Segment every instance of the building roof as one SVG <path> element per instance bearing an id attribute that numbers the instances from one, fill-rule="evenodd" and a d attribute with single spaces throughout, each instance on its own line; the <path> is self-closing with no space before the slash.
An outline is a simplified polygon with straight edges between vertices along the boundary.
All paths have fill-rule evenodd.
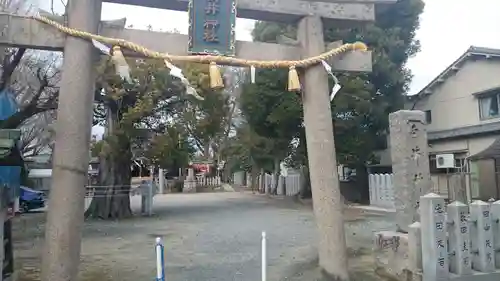
<path id="1" fill-rule="evenodd" d="M 420 98 L 424 96 L 432 94 L 435 87 L 441 84 L 447 80 L 447 78 L 455 74 L 462 66 L 466 62 L 470 59 L 479 57 L 492 58 L 500 58 L 500 49 L 496 49 L 481 47 L 471 46 L 456 60 L 435 78 L 426 86 L 417 93 L 416 95 L 408 96 L 408 99 L 412 100 L 416 98 Z"/>
<path id="2" fill-rule="evenodd" d="M 476 153 L 476 154 L 469 157 L 467 157 L 471 160 L 492 159 L 500 159 L 500 139 L 498 136 L 493 143 L 489 146 L 480 152 Z"/>

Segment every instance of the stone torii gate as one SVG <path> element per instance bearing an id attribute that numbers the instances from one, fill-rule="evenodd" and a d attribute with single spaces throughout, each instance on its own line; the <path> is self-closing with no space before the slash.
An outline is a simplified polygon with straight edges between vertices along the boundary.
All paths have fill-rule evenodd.
<path id="1" fill-rule="evenodd" d="M 0 38 L 0 44 L 11 46 L 50 50 L 64 50 L 64 61 L 60 91 L 55 149 L 59 151 L 54 158 L 51 197 L 58 200 L 51 200 L 46 231 L 46 245 L 43 263 L 42 280 L 47 281 L 75 280 L 78 267 L 84 208 L 84 188 L 88 166 L 94 82 L 94 67 L 96 52 L 90 42 L 65 35 L 50 27 L 32 19 L 8 15 L 0 15 L 0 24 L 3 28 Z M 328 245 L 319 249 L 320 265 L 326 274 L 336 280 L 348 280 L 345 238 L 342 214 L 343 205 L 339 189 L 328 86 L 328 78 L 324 68 L 320 65 L 307 68 L 302 74 L 304 115 L 315 216 L 318 224 L 320 245 Z M 237 13 L 239 17 L 260 20 L 289 23 L 298 23 L 298 40 L 294 44 L 284 45 L 250 42 L 236 42 L 236 56 L 240 58 L 262 60 L 295 60 L 324 53 L 323 23 L 337 25 L 354 25 L 375 20 L 375 4 L 393 4 L 396 0 L 238 0 Z M 175 55 L 187 54 L 188 37 L 184 35 L 126 29 L 107 24 L 99 25 L 102 0 L 69 0 L 67 25 L 71 28 L 129 40 L 154 50 Z M 330 60 L 334 71 L 371 71 L 371 52 L 353 52 Z M 187 11 L 189 0 L 106 0 L 108 2 L 182 11 Z"/>

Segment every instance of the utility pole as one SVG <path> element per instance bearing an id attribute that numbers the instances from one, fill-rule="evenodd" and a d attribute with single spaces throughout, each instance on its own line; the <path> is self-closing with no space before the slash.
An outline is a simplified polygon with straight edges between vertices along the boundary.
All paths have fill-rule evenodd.
<path id="1" fill-rule="evenodd" d="M 42 281 L 72 281 L 77 279 L 79 260 L 80 262 L 81 237 L 84 215 L 84 207 L 85 187 L 88 175 L 89 152 L 92 122 L 92 112 L 94 96 L 94 83 L 95 79 L 94 68 L 96 54 L 91 42 L 69 36 L 65 39 L 63 67 L 56 125 L 55 149 L 56 153 L 53 164 L 53 177 L 49 201 L 45 239 L 45 246 L 42 265 Z M 100 19 L 102 0 L 69 0 L 67 9 L 69 27 L 97 34 Z"/>

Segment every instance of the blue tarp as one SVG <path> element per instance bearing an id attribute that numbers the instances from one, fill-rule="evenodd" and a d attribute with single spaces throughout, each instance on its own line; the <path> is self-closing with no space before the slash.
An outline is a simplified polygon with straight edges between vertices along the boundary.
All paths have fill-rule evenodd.
<path id="1" fill-rule="evenodd" d="M 0 166 L 0 186 L 7 185 L 9 190 L 9 194 L 13 199 L 17 194 L 18 196 L 20 185 L 21 167 L 15 166 Z M 5 89 L 0 92 L 0 120 L 4 120 L 8 118 L 14 114 L 18 111 L 18 106 L 13 93 Z"/>
<path id="2" fill-rule="evenodd" d="M 0 186 L 8 185 L 7 186 L 12 200 L 16 195 L 19 195 L 15 193 L 19 193 L 21 174 L 21 167 L 17 166 L 0 166 Z"/>
<path id="3" fill-rule="evenodd" d="M 0 120 L 4 120 L 8 118 L 14 114 L 18 111 L 18 106 L 14 96 L 11 92 L 7 90 L 4 90 L 0 92 Z"/>

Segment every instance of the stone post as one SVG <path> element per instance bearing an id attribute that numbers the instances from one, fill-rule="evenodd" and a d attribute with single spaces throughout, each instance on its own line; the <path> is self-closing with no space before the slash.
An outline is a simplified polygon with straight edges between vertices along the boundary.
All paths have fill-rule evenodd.
<path id="1" fill-rule="evenodd" d="M 472 224 L 470 233 L 472 244 L 471 248 L 472 256 L 472 265 L 473 269 L 482 272 L 491 272 L 495 270 L 494 256 L 495 252 L 493 246 L 493 235 L 490 208 L 490 204 L 479 200 L 477 200 L 470 204 L 470 217 Z"/>
<path id="2" fill-rule="evenodd" d="M 328 76 L 321 64 L 307 68 L 302 76 L 304 83 L 302 97 L 308 156 L 311 184 L 314 206 L 314 212 L 318 228 L 319 260 L 319 265 L 330 278 L 341 281 L 348 280 L 346 249 L 343 215 L 343 204 L 340 193 L 338 176 L 337 167 L 331 110 L 329 95 Z M 324 52 L 325 45 L 323 35 L 323 26 L 320 16 L 307 16 L 300 20 L 298 27 L 298 40 L 302 48 L 302 57 L 314 56 Z"/>
<path id="3" fill-rule="evenodd" d="M 470 247 L 469 218 L 468 206 L 460 202 L 456 201 L 447 206 L 447 211 L 448 221 L 450 222 L 449 229 L 449 252 L 451 253 L 450 258 L 450 272 L 459 275 L 472 274 L 471 265 Z"/>
<path id="4" fill-rule="evenodd" d="M 498 249 L 495 253 L 495 258 L 496 268 L 500 268 L 500 201 L 497 201 L 491 204 L 491 212 L 493 228 L 492 231 L 493 231 L 494 243 L 494 249 Z"/>
<path id="5" fill-rule="evenodd" d="M 190 169 L 189 167 L 187 176 L 184 182 L 183 192 L 187 193 L 196 192 L 196 179 L 194 175 L 194 171 L 191 167 Z"/>
<path id="6" fill-rule="evenodd" d="M 49 201 L 50 205 L 48 209 L 42 269 L 42 281 L 67 280 L 76 280 L 80 258 L 82 228 L 84 216 L 84 209 L 85 185 L 87 184 L 89 157 L 89 150 L 91 134 L 94 93 L 94 66 L 97 56 L 91 42 L 68 36 L 65 41 L 64 56 L 56 125 L 55 148 L 56 153 L 53 164 L 53 177 Z M 102 4 L 101 0 L 70 0 L 67 7 L 68 11 L 68 27 L 97 34 Z"/>
<path id="7" fill-rule="evenodd" d="M 421 111 L 416 111 L 400 110 L 389 115 L 389 122 L 391 149 L 391 153 L 393 172 L 394 200 L 396 212 L 396 221 L 397 231 L 408 233 L 408 226 L 419 220 L 418 215 L 418 202 L 420 197 L 430 192 L 431 188 L 430 170 L 429 165 L 427 135 L 425 127 L 425 114 Z"/>
<path id="8" fill-rule="evenodd" d="M 408 238 L 408 242 L 409 246 L 408 247 L 409 265 L 411 270 L 414 274 L 422 271 L 422 251 L 421 230 L 421 226 L 420 222 L 416 222 L 409 226 Z"/>
<path id="9" fill-rule="evenodd" d="M 152 180 L 143 180 L 140 185 L 139 188 L 141 195 L 141 214 L 146 216 L 150 216 L 152 215 L 153 205 L 154 189 L 156 188 L 155 185 L 155 181 L 151 179 Z"/>
<path id="10" fill-rule="evenodd" d="M 159 173 L 158 178 L 159 176 L 158 185 L 159 183 L 158 193 L 160 194 L 164 194 L 165 183 L 165 179 L 164 170 L 161 168 L 159 168 Z"/>
<path id="11" fill-rule="evenodd" d="M 144 181 L 142 181 L 139 187 L 141 199 L 141 214 L 144 215 L 146 214 L 147 210 L 147 191 L 148 193 L 147 183 Z"/>
<path id="12" fill-rule="evenodd" d="M 153 213 L 153 198 L 155 193 L 154 189 L 156 188 L 155 186 L 155 182 L 152 178 L 151 181 L 148 182 L 147 189 L 147 207 L 146 212 L 147 216 L 151 216 Z"/>
<path id="13" fill-rule="evenodd" d="M 444 197 L 431 193 L 421 197 L 420 201 L 421 223 L 422 251 L 423 262 L 422 263 L 424 280 L 437 280 L 448 278 L 449 264 L 447 246 L 447 234 L 446 236 L 447 225 L 445 215 L 445 202 Z"/>

